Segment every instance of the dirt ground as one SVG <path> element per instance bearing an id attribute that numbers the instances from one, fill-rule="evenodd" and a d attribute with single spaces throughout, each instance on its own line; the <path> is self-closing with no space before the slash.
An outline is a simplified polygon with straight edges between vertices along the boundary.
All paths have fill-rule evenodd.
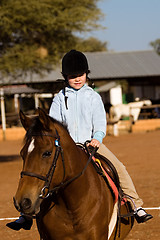
<path id="1" fill-rule="evenodd" d="M 160 179 L 159 175 L 160 169 L 160 148 L 159 144 L 160 140 L 160 130 L 143 133 L 138 133 L 122 135 L 118 137 L 108 136 L 105 139 L 105 143 L 108 147 L 126 166 L 135 184 L 137 190 L 140 196 L 144 201 L 144 207 L 160 207 Z M 17 140 L 12 140 L 0 141 L 0 195 L 0 239 L 3 240 L 29 240 L 38 240 L 39 236 L 37 232 L 35 223 L 30 231 L 22 230 L 18 232 L 11 230 L 4 225 L 11 220 L 2 220 L 2 218 L 18 217 L 18 214 L 13 205 L 12 199 L 16 191 L 22 164 L 19 154 L 22 144 L 22 138 Z M 155 217 L 147 223 L 139 224 L 136 223 L 127 238 L 129 240 L 145 240 L 149 239 L 151 240 L 160 239 L 160 230 L 159 226 L 160 218 L 160 210 L 147 210 Z"/>

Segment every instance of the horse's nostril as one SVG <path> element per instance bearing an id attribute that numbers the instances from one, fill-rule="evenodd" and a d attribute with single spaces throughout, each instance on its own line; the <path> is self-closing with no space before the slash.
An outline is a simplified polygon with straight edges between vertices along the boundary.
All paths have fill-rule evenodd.
<path id="1" fill-rule="evenodd" d="M 32 204 L 31 200 L 28 198 L 24 198 L 21 203 L 20 206 L 21 204 L 21 209 L 26 210 L 30 208 Z"/>

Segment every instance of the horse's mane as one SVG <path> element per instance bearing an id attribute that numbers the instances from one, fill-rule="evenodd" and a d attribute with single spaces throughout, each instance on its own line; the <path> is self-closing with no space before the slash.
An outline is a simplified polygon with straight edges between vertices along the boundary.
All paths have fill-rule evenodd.
<path id="1" fill-rule="evenodd" d="M 39 119 L 39 116 L 36 116 L 32 118 L 32 123 L 30 127 L 26 133 L 24 140 L 26 141 L 26 142 L 31 140 L 33 136 L 41 136 L 41 138 L 44 134 L 44 131 L 51 131 L 50 129 L 46 129 L 43 125 Z M 63 124 L 60 122 L 49 116 L 50 120 L 54 123 L 58 124 L 59 125 L 66 130 L 67 130 L 68 133 L 67 125 Z"/>

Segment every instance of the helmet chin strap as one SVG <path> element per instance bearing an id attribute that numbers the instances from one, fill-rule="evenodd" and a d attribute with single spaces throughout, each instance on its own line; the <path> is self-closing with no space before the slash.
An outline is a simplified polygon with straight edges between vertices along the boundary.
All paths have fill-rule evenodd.
<path id="1" fill-rule="evenodd" d="M 65 102 L 66 109 L 68 110 L 68 106 L 67 102 L 68 98 L 66 95 L 66 89 L 65 91 L 66 86 L 70 85 L 68 83 L 68 81 L 66 77 L 64 84 L 64 90 L 63 88 Z"/>
<path id="2" fill-rule="evenodd" d="M 65 94 L 65 105 L 67 110 L 68 110 L 68 106 L 67 102 L 68 98 Z"/>
<path id="3" fill-rule="evenodd" d="M 89 86 L 93 89 L 95 88 L 95 85 L 92 79 L 90 79 L 87 75 L 87 78 L 89 82 Z"/>

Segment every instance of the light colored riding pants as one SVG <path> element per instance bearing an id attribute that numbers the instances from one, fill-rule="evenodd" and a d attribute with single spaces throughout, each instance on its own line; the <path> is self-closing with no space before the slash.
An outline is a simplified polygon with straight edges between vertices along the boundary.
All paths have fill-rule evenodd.
<path id="1" fill-rule="evenodd" d="M 105 157 L 109 160 L 110 160 L 112 164 L 113 164 L 116 169 L 119 176 L 120 185 L 124 193 L 125 194 L 130 196 L 133 200 L 136 205 L 137 208 L 142 206 L 143 204 L 143 203 L 142 199 L 140 199 L 137 193 L 131 178 L 128 173 L 125 167 L 116 157 L 104 144 L 101 144 L 97 152 L 104 156 Z"/>

